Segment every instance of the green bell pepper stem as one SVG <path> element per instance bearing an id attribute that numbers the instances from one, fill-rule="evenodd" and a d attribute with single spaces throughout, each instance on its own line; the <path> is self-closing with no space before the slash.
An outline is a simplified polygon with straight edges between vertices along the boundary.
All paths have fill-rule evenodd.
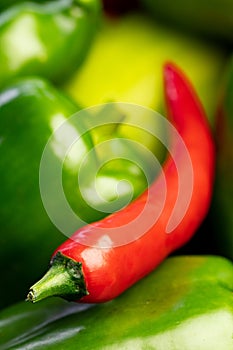
<path id="1" fill-rule="evenodd" d="M 14 78 L 19 76 L 34 75 L 39 75 L 58 83 L 62 82 L 80 66 L 86 56 L 91 44 L 97 28 L 97 24 L 100 16 L 100 5 L 99 0 L 51 0 L 53 1 L 41 2 L 34 1 L 28 2 L 21 2 L 3 10 L 0 15 L 0 88 L 8 83 Z"/>
<path id="2" fill-rule="evenodd" d="M 74 350 L 80 348 L 84 350 L 104 350 L 109 349 L 113 350 L 124 349 L 130 350 L 141 349 L 172 350 L 177 349 L 194 350 L 198 349 L 203 350 L 228 350 L 232 348 L 233 311 L 233 266 L 231 262 L 221 257 L 213 256 L 181 256 L 168 258 L 156 270 L 132 287 L 119 297 L 108 303 L 95 305 L 85 304 L 77 304 L 51 298 L 36 304 L 22 302 L 12 306 L 0 312 L 0 346 L 1 350 L 17 349 L 54 350 L 61 349 Z"/>
<path id="3" fill-rule="evenodd" d="M 111 212 L 111 201 L 114 205 L 115 211 L 126 205 L 129 201 L 129 194 L 132 193 L 132 200 L 139 196 L 145 188 L 149 186 L 159 171 L 155 164 L 154 154 L 159 164 L 164 161 L 166 153 L 165 147 L 162 143 L 155 135 L 159 135 L 164 141 L 167 136 L 165 128 L 157 117 L 156 113 L 146 108 L 139 107 L 135 105 L 120 103 L 106 103 L 92 110 L 95 110 L 94 117 L 86 118 L 95 147 L 98 162 L 101 166 L 98 172 L 98 178 L 96 184 L 97 189 L 101 195 L 106 200 L 101 203 L 99 208 L 103 210 L 104 213 Z M 88 195 L 89 201 L 94 203 L 93 193 L 88 191 Z M 114 193 L 114 188 L 116 188 L 116 179 L 118 184 L 123 184 L 122 189 L 118 187 L 118 191 Z M 99 123 L 96 127 L 96 119 Z M 116 200 L 119 201 L 116 207 Z"/>

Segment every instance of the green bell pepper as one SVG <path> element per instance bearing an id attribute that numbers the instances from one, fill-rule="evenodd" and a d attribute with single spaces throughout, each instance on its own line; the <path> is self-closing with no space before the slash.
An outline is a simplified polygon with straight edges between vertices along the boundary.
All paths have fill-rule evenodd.
<path id="1" fill-rule="evenodd" d="M 118 18 L 103 17 L 102 25 L 96 37 L 91 50 L 85 62 L 66 84 L 65 88 L 71 96 L 84 106 L 91 106 L 95 104 L 113 101 L 117 101 L 134 103 L 151 108 L 163 113 L 163 94 L 162 67 L 165 61 L 170 60 L 177 63 L 185 71 L 192 81 L 202 101 L 210 121 L 213 121 L 216 104 L 216 96 L 223 67 L 225 63 L 225 52 L 216 47 L 165 27 L 142 14 L 130 13 Z"/>
<path id="2" fill-rule="evenodd" d="M 155 18 L 161 20 L 170 25 L 172 24 L 183 31 L 189 31 L 224 43 L 231 44 L 233 43 L 233 2 L 230 0 L 218 0 L 214 1 L 204 0 L 192 0 L 188 2 L 181 0 L 175 2 L 170 0 L 139 0 L 140 4 Z"/>
<path id="3" fill-rule="evenodd" d="M 78 1 L 76 0 L 53 0 L 46 2 L 31 1 L 31 2 L 22 1 L 3 10 L 0 15 L 0 87 L 4 86 L 14 77 L 36 74 L 50 79 L 57 83 L 61 82 L 77 68 L 82 62 L 86 56 L 97 28 L 98 19 L 100 15 L 100 7 L 99 0 Z"/>
<path id="4" fill-rule="evenodd" d="M 217 160 L 216 181 L 214 190 L 213 201 L 210 214 L 210 221 L 215 237 L 216 243 L 221 253 L 222 254 L 233 260 L 233 185 L 232 181 L 233 175 L 233 147 L 232 149 L 233 141 L 233 55 L 227 69 L 221 93 L 221 100 L 219 104 L 219 111 L 216 120 L 216 136 L 218 155 Z"/>
<path id="5" fill-rule="evenodd" d="M 7 8 L 20 2 L 22 2 L 22 0 L 2 0 L 0 3 L 0 10 L 6 9 Z"/>
<path id="6" fill-rule="evenodd" d="M 15 285 L 22 298 L 26 281 L 34 280 L 34 275 L 43 271 L 43 263 L 48 257 L 54 245 L 64 240 L 64 236 L 55 228 L 49 219 L 41 201 L 39 186 L 39 168 L 41 156 L 46 143 L 53 131 L 52 121 L 58 116 L 66 118 L 78 111 L 78 106 L 63 96 L 48 83 L 38 78 L 27 78 L 2 91 L 0 95 L 0 147 L 1 151 L 0 166 L 1 197 L 0 220 L 1 234 L 0 238 L 1 252 L 0 262 L 1 268 L 7 270 L 2 275 L 1 300 L 0 305 L 16 300 Z M 84 153 L 88 151 L 92 146 L 91 138 L 83 140 Z M 40 254 L 35 258 L 35 252 L 40 246 Z M 26 273 L 25 266 L 30 266 L 30 261 L 34 262 Z M 23 279 L 22 285 L 17 279 L 20 274 Z"/>
<path id="7" fill-rule="evenodd" d="M 115 300 L 104 304 L 95 305 L 70 303 L 60 300 L 52 299 L 36 304 L 19 303 L 0 312 L 0 350 L 38 349 L 60 349 L 75 350 L 79 349 L 106 350 L 124 349 L 131 350 L 139 349 L 174 350 L 178 349 L 187 350 L 230 350 L 233 346 L 232 332 L 233 326 L 233 266 L 231 262 L 221 257 L 213 256 L 184 256 L 169 258 L 152 273 L 132 287 Z"/>
<path id="8" fill-rule="evenodd" d="M 153 168 L 151 158 L 137 147 L 118 137 L 118 129 L 127 117 L 127 112 L 122 120 L 122 111 L 118 110 L 114 104 L 99 108 L 93 115 L 87 110 L 80 116 L 66 120 L 80 109 L 74 102 L 57 90 L 48 82 L 39 78 L 22 79 L 0 92 L 0 166 L 1 199 L 0 212 L 0 244 L 1 248 L 0 265 L 2 270 L 0 300 L 0 306 L 22 297 L 33 281 L 42 275 L 52 251 L 66 238 L 60 231 L 70 235 L 82 225 L 95 221 L 124 206 L 143 191 L 153 179 L 158 169 Z M 71 208 L 85 223 L 68 218 L 63 208 L 61 197 L 63 191 Z M 59 173 L 54 173 L 54 169 L 59 169 L 62 168 L 62 191 L 59 192 Z M 69 139 L 74 136 L 82 135 L 79 141 L 69 148 Z M 60 125 L 65 125 L 62 136 L 57 131 Z M 156 119 L 151 120 L 151 126 L 157 127 Z M 94 128 L 97 119 L 101 126 Z M 46 163 L 42 162 L 46 154 L 48 158 Z M 40 247 L 40 254 L 34 254 Z M 77 175 L 81 176 L 77 184 Z M 14 291 L 17 283 L 17 293 Z M 47 216 L 46 209 L 51 217 Z M 57 221 L 54 221 L 53 212 Z"/>

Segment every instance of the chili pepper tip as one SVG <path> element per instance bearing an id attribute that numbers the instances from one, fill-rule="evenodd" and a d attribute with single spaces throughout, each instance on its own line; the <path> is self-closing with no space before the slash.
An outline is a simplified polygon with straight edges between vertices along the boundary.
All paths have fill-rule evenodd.
<path id="1" fill-rule="evenodd" d="M 29 301 L 34 303 L 35 302 L 35 298 L 34 291 L 31 289 L 27 295 L 26 299 L 25 300 L 25 301 Z"/>

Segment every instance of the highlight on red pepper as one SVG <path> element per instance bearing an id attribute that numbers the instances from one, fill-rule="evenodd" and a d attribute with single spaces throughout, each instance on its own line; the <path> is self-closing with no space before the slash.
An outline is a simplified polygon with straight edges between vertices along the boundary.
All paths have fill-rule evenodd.
<path id="1" fill-rule="evenodd" d="M 163 170 L 150 187 L 136 200 L 121 210 L 100 221 L 79 229 L 73 236 L 56 249 L 51 260 L 51 268 L 41 280 L 31 287 L 27 297 L 30 301 L 35 302 L 50 296 L 60 296 L 69 300 L 92 303 L 108 301 L 116 297 L 154 269 L 173 251 L 187 242 L 193 235 L 208 211 L 212 193 L 215 157 L 214 142 L 203 109 L 191 85 L 180 69 L 171 63 L 167 63 L 164 68 L 165 96 L 169 118 L 182 140 L 172 134 L 170 154 L 164 163 Z M 138 239 L 129 240 L 130 234 Z M 192 172 L 187 165 L 190 160 Z M 86 245 L 89 237 L 92 244 Z M 161 212 L 161 200 L 164 200 Z M 123 244 L 124 238 L 127 244 Z"/>

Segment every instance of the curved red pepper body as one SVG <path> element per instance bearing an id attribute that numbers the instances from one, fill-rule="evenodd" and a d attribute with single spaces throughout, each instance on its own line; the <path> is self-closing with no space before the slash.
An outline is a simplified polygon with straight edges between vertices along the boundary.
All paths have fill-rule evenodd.
<path id="1" fill-rule="evenodd" d="M 184 143 L 179 142 L 174 136 L 172 140 L 171 151 L 163 167 L 163 171 L 148 190 L 132 203 L 123 209 L 100 221 L 80 229 L 54 252 L 54 256 L 59 252 L 65 256 L 81 263 L 84 278 L 88 294 L 81 298 L 80 302 L 103 302 L 114 298 L 151 271 L 174 250 L 187 242 L 192 236 L 206 214 L 210 203 L 213 183 L 215 151 L 211 133 L 201 106 L 192 88 L 181 71 L 172 64 L 166 64 L 164 70 L 165 94 L 169 118 L 179 133 Z M 125 244 L 116 246 L 111 230 L 117 226 L 119 230 L 115 233 L 132 234 L 139 237 Z M 89 237 L 95 242 L 95 246 L 88 246 L 81 244 L 83 237 Z M 142 232 L 143 229 L 145 233 L 137 236 L 137 231 Z M 106 248 L 102 248 L 103 242 L 107 242 Z M 160 211 L 160 201 L 164 201 Z M 166 183 L 166 192 L 164 197 L 164 187 Z M 169 223 L 173 214 L 173 222 Z M 173 208 L 178 201 L 176 209 Z M 191 169 L 187 164 L 191 163 Z"/>

